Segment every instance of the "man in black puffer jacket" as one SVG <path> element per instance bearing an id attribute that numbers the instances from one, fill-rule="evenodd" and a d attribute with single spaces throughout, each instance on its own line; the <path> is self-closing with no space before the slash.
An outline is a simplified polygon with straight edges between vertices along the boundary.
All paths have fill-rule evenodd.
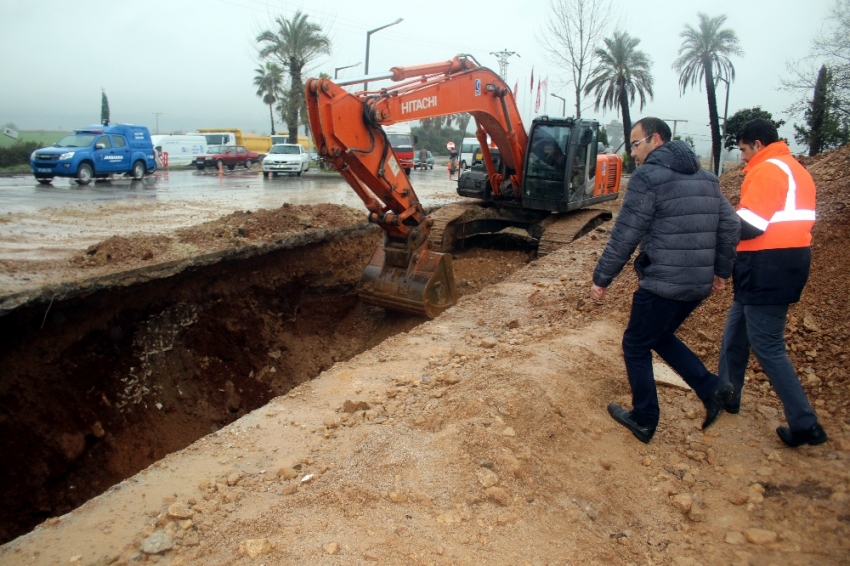
<path id="1" fill-rule="evenodd" d="M 713 292 L 722 289 L 732 272 L 740 228 L 734 209 L 721 192 L 717 176 L 703 169 L 689 145 L 681 141 L 671 141 L 670 126 L 656 118 L 643 118 L 632 128 L 630 149 L 638 167 L 631 177 L 623 203 L 607 245 L 594 271 L 591 293 L 594 299 L 604 300 L 607 287 L 621 271 L 639 244 L 641 250 L 634 263 L 639 279 L 639 290 L 634 294 L 630 318 L 622 343 L 626 369 L 632 392 L 633 410 L 629 411 L 613 403 L 607 407 L 611 416 L 647 444 L 655 433 L 660 413 L 652 366 L 653 350 L 693 388 L 707 409 L 703 429 L 711 425 L 721 412 L 723 404 L 731 398 L 732 386 L 707 370 L 701 360 L 673 334 L 695 308 Z"/>

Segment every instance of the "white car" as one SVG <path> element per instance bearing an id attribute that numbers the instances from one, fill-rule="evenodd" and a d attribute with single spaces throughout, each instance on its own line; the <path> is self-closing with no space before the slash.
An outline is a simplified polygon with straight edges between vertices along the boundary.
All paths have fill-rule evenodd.
<path id="1" fill-rule="evenodd" d="M 304 172 L 309 170 L 309 155 L 300 144 L 275 144 L 271 148 L 262 163 L 263 177 L 275 176 L 279 173 L 284 173 L 293 174 L 300 176 Z"/>

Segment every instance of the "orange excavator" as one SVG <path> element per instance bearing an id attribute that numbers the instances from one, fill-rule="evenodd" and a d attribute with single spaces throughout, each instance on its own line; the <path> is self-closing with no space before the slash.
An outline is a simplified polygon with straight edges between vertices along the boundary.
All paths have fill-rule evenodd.
<path id="1" fill-rule="evenodd" d="M 479 65 L 471 55 L 459 55 L 446 62 L 390 69 L 390 73 L 337 82 L 324 78 L 309 78 L 305 86 L 309 122 L 319 154 L 336 168 L 367 206 L 370 221 L 383 227 L 385 239 L 377 245 L 358 285 L 358 295 L 366 303 L 434 318 L 458 301 L 450 251 L 458 241 L 480 234 L 518 231 L 537 243 L 539 256 L 571 241 L 611 217 L 611 212 L 586 207 L 618 196 L 623 161 L 615 154 L 598 154 L 598 121 L 544 116 L 534 119 L 528 132 L 523 125 L 511 90 L 494 71 Z M 470 112 L 475 122 L 483 160 L 458 177 L 458 194 L 477 200 L 449 205 L 427 216 L 381 126 L 462 112 Z M 391 88 L 350 93 L 343 86 L 389 78 L 397 83 Z"/>

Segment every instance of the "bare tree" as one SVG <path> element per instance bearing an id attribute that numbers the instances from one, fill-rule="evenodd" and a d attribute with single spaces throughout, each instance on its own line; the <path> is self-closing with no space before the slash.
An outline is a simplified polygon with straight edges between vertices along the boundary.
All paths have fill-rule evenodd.
<path id="1" fill-rule="evenodd" d="M 565 72 L 570 79 L 575 97 L 575 118 L 581 117 L 582 102 L 588 81 L 596 65 L 595 50 L 601 42 L 608 30 L 616 26 L 615 17 L 615 0 L 550 0 L 550 16 L 546 26 L 546 33 L 541 34 L 539 41 L 548 54 L 551 62 Z"/>

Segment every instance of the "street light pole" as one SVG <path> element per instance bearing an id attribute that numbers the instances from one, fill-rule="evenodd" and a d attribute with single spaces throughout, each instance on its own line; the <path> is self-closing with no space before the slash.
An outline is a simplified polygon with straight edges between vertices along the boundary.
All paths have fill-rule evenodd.
<path id="1" fill-rule="evenodd" d="M 403 18 L 398 18 L 397 20 L 389 24 L 367 31 L 366 53 L 365 58 L 365 75 L 368 76 L 369 72 L 369 60 L 370 42 L 370 38 L 371 34 L 375 33 L 381 30 L 394 25 L 398 24 L 403 21 Z M 368 90 L 368 82 L 363 82 L 363 90 Z"/>
<path id="2" fill-rule="evenodd" d="M 553 93 L 549 93 L 554 97 L 560 99 L 562 102 L 562 117 L 565 116 L 565 98 Z"/>
<path id="3" fill-rule="evenodd" d="M 164 113 L 160 112 L 155 112 L 151 114 L 154 114 L 156 117 L 156 134 L 159 134 L 158 128 L 158 124 L 159 116 Z"/>
<path id="4" fill-rule="evenodd" d="M 358 63 L 341 67 L 339 67 L 335 68 L 334 77 L 335 81 L 337 78 L 339 69 L 340 70 L 342 70 L 360 65 L 360 61 Z"/>

